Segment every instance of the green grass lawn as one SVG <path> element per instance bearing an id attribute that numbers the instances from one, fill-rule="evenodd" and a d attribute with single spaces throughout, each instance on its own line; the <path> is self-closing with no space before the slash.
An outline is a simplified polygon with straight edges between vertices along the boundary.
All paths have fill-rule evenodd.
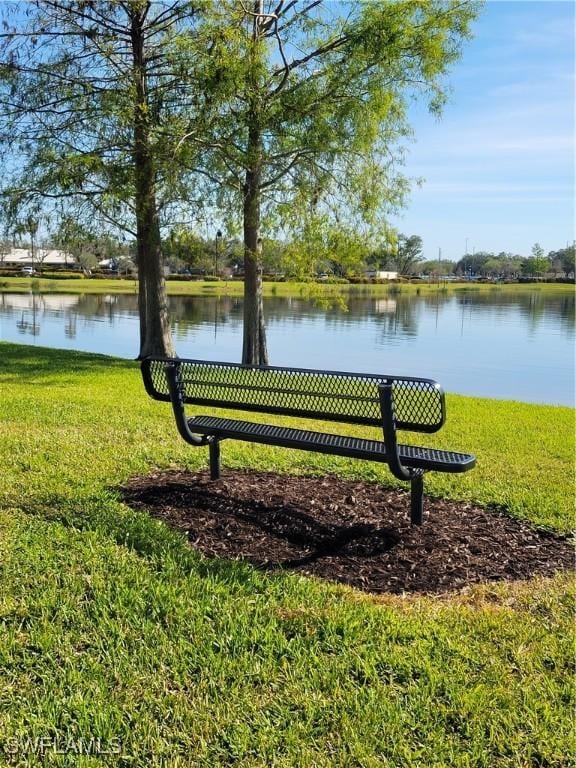
<path id="1" fill-rule="evenodd" d="M 265 296 L 295 297 L 302 296 L 316 298 L 353 295 L 386 296 L 390 293 L 417 294 L 421 295 L 467 291 L 498 292 L 543 292 L 549 294 L 573 293 L 575 287 L 569 284 L 553 283 L 498 284 L 490 283 L 453 282 L 425 283 L 333 284 L 310 282 L 280 282 L 264 281 L 263 292 Z M 32 290 L 37 292 L 82 294 L 119 293 L 129 294 L 138 292 L 138 283 L 133 279 L 89 279 L 83 278 L 60 280 L 37 277 L 0 277 L 0 292 L 28 292 Z M 167 280 L 167 290 L 170 295 L 188 295 L 192 296 L 213 295 L 242 296 L 244 282 L 236 280 L 206 281 L 202 280 L 184 281 Z"/>
<path id="2" fill-rule="evenodd" d="M 477 586 L 455 597 L 372 598 L 349 589 L 290 574 L 265 575 L 245 564 L 205 560 L 159 522 L 125 507 L 114 488 L 132 475 L 172 466 L 194 469 L 208 464 L 204 450 L 192 450 L 177 436 L 169 407 L 146 397 L 135 363 L 92 355 L 0 343 L 0 765 L 133 766 L 467 766 L 576 766 L 572 726 L 573 579 L 568 575 L 521 584 Z M 429 444 L 477 453 L 478 468 L 460 477 L 427 476 L 428 494 L 504 507 L 512 514 L 564 533 L 573 526 L 573 409 L 528 405 L 449 395 L 447 425 Z M 337 473 L 347 477 L 397 484 L 384 466 L 226 441 L 223 451 L 224 465 L 305 474 Z M 101 754 L 78 756 L 80 746 Z M 37 753 L 45 743 L 44 763 Z"/>

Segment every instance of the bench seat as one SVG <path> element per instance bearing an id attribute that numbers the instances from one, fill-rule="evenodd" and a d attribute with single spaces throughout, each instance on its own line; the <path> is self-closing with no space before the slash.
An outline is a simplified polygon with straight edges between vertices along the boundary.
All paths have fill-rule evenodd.
<path id="1" fill-rule="evenodd" d="M 423 479 L 426 472 L 464 473 L 475 466 L 475 457 L 470 454 L 397 443 L 399 429 L 431 434 L 439 430 L 445 422 L 445 398 L 442 388 L 434 380 L 414 377 L 266 366 L 160 357 L 151 357 L 141 361 L 142 374 L 147 393 L 156 400 L 171 403 L 178 431 L 189 445 L 209 447 L 210 477 L 215 480 L 220 477 L 220 442 L 231 439 L 386 463 L 395 478 L 410 482 L 410 519 L 413 524 L 420 525 L 423 519 Z M 341 435 L 210 415 L 187 416 L 184 408 L 190 404 L 202 410 L 211 408 L 262 413 L 323 422 L 327 421 L 382 429 L 382 439 L 365 439 L 360 436 Z"/>
<path id="2" fill-rule="evenodd" d="M 362 439 L 352 437 L 245 421 L 201 415 L 188 419 L 188 425 L 191 432 L 206 435 L 213 435 L 221 439 L 227 438 L 337 455 L 347 457 L 388 463 L 385 447 L 381 441 Z M 402 464 L 408 467 L 453 473 L 466 472 L 474 466 L 476 460 L 473 455 L 410 445 L 400 444 L 397 447 Z"/>

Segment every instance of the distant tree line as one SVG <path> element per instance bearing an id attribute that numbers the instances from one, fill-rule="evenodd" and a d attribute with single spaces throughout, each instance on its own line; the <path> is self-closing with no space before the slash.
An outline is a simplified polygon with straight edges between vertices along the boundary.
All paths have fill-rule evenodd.
<path id="1" fill-rule="evenodd" d="M 332 240 L 321 244 L 303 240 L 281 240 L 264 237 L 260 243 L 262 275 L 271 277 L 300 280 L 320 275 L 337 278 L 358 278 L 380 270 L 393 271 L 404 277 L 425 276 L 435 278 L 450 277 L 512 280 L 516 279 L 575 278 L 575 245 L 547 252 L 536 242 L 528 256 L 502 251 L 498 253 L 483 251 L 465 254 L 457 262 L 445 259 L 424 260 L 421 236 L 398 234 L 390 230 L 383 237 L 379 245 L 371 246 L 360 239 L 352 241 Z M 171 230 L 162 239 L 163 262 L 168 273 L 201 276 L 244 276 L 244 243 L 240 237 L 226 237 L 219 229 L 211 236 L 202 236 L 193 229 L 181 226 Z M 112 259 L 115 267 L 122 271 L 137 269 L 136 243 L 108 232 L 97 233 L 84 227 L 72 218 L 63 218 L 55 232 L 44 235 L 36 244 L 38 263 L 42 262 L 42 254 L 55 247 L 71 254 L 85 272 L 97 270 L 100 261 Z M 13 247 L 32 247 L 36 227 L 31 232 L 22 227 L 12 238 L 0 240 L 0 258 Z"/>
<path id="2" fill-rule="evenodd" d="M 422 253 L 423 245 L 421 236 L 389 233 L 380 246 L 372 247 L 360 241 L 333 245 L 334 251 L 330 253 L 330 244 L 318 252 L 315 259 L 309 255 L 305 260 L 313 269 L 303 272 L 299 268 L 300 262 L 294 255 L 295 251 L 314 247 L 308 243 L 263 239 L 261 246 L 263 274 L 273 276 L 283 275 L 288 279 L 298 279 L 315 274 L 345 278 L 363 276 L 366 272 L 395 271 L 401 276 L 410 277 L 421 275 L 436 277 L 446 276 L 468 278 L 507 279 L 557 277 L 572 278 L 575 274 L 575 249 L 574 245 L 545 253 L 537 242 L 528 256 L 502 251 L 498 253 L 483 251 L 463 255 L 457 262 L 448 260 L 425 260 Z M 243 272 L 243 242 L 239 239 L 203 238 L 187 229 L 173 232 L 163 243 L 165 262 L 172 272 L 198 271 L 207 274 L 220 274 L 225 270 Z M 340 244 L 347 251 L 338 250 Z"/>
<path id="3" fill-rule="evenodd" d="M 552 251 L 546 255 L 542 247 L 537 243 L 532 247 L 530 256 L 525 256 L 502 251 L 497 254 L 485 251 L 480 251 L 462 256 L 458 262 L 439 260 L 426 261 L 419 265 L 419 269 L 422 274 L 437 276 L 473 277 L 495 279 L 507 279 L 557 277 L 573 278 L 575 274 L 575 245 Z"/>

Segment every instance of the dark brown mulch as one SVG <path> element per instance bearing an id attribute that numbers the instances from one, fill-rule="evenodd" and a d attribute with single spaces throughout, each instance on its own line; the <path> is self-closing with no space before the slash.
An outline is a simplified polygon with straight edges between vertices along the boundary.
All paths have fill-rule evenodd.
<path id="1" fill-rule="evenodd" d="M 548 575 L 573 567 L 573 549 L 568 540 L 500 513 L 465 503 L 425 498 L 425 523 L 420 527 L 409 526 L 409 495 L 406 491 L 388 490 L 375 483 L 346 481 L 333 476 L 319 478 L 295 477 L 270 473 L 226 470 L 221 480 L 212 482 L 206 472 L 194 473 L 169 471 L 130 480 L 122 490 L 125 501 L 134 508 L 143 509 L 186 534 L 191 545 L 209 557 L 240 558 L 264 569 L 287 569 L 353 586 L 372 593 L 442 593 L 485 581 L 527 579 L 535 575 Z"/>

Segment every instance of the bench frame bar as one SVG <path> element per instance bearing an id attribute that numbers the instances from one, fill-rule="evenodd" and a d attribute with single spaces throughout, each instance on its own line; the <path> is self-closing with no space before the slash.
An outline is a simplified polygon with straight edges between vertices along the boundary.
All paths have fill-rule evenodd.
<path id="1" fill-rule="evenodd" d="M 182 359 L 157 356 L 150 356 L 142 361 L 141 366 L 142 376 L 147 393 L 154 399 L 166 402 L 172 401 L 172 394 L 159 392 L 154 385 L 150 369 L 150 363 L 161 363 L 167 368 L 177 366 L 181 363 L 202 366 L 224 367 L 231 370 L 245 370 L 299 374 L 310 374 L 318 376 L 353 378 L 366 381 L 372 381 L 376 386 L 381 382 L 389 382 L 433 385 L 439 396 L 440 408 L 440 418 L 431 424 L 395 419 L 396 428 L 424 433 L 434 433 L 444 425 L 446 416 L 443 390 L 438 383 L 426 378 L 407 376 L 390 376 L 364 373 L 272 366 L 246 365 L 232 362 L 213 362 L 191 359 Z M 208 397 L 187 398 L 184 394 L 184 385 L 186 381 L 179 377 L 183 393 L 183 401 L 200 405 L 209 405 L 219 408 L 237 409 L 245 411 L 283 415 L 370 426 L 382 426 L 380 414 L 376 417 L 346 415 L 315 409 L 280 407 L 270 403 L 265 405 L 253 404 L 235 400 L 231 398 L 225 401 Z M 236 388 L 231 384 L 230 389 Z"/>
<path id="2" fill-rule="evenodd" d="M 403 466 L 400 460 L 396 436 L 397 425 L 394 414 L 393 385 L 394 378 L 387 379 L 378 387 L 382 415 L 384 440 L 387 463 L 394 476 L 401 480 L 410 482 L 411 493 L 410 516 L 412 525 L 421 525 L 423 520 L 423 478 L 425 473 L 423 469 L 410 468 Z M 221 474 L 220 443 L 223 438 L 216 435 L 199 435 L 192 432 L 185 414 L 185 396 L 177 359 L 167 359 L 163 362 L 174 415 L 178 431 L 184 440 L 193 446 L 209 446 L 210 474 L 212 480 L 218 480 Z M 142 365 L 147 392 L 158 399 L 151 381 L 148 368 Z M 278 440 L 275 444 L 282 446 L 282 441 Z"/>

